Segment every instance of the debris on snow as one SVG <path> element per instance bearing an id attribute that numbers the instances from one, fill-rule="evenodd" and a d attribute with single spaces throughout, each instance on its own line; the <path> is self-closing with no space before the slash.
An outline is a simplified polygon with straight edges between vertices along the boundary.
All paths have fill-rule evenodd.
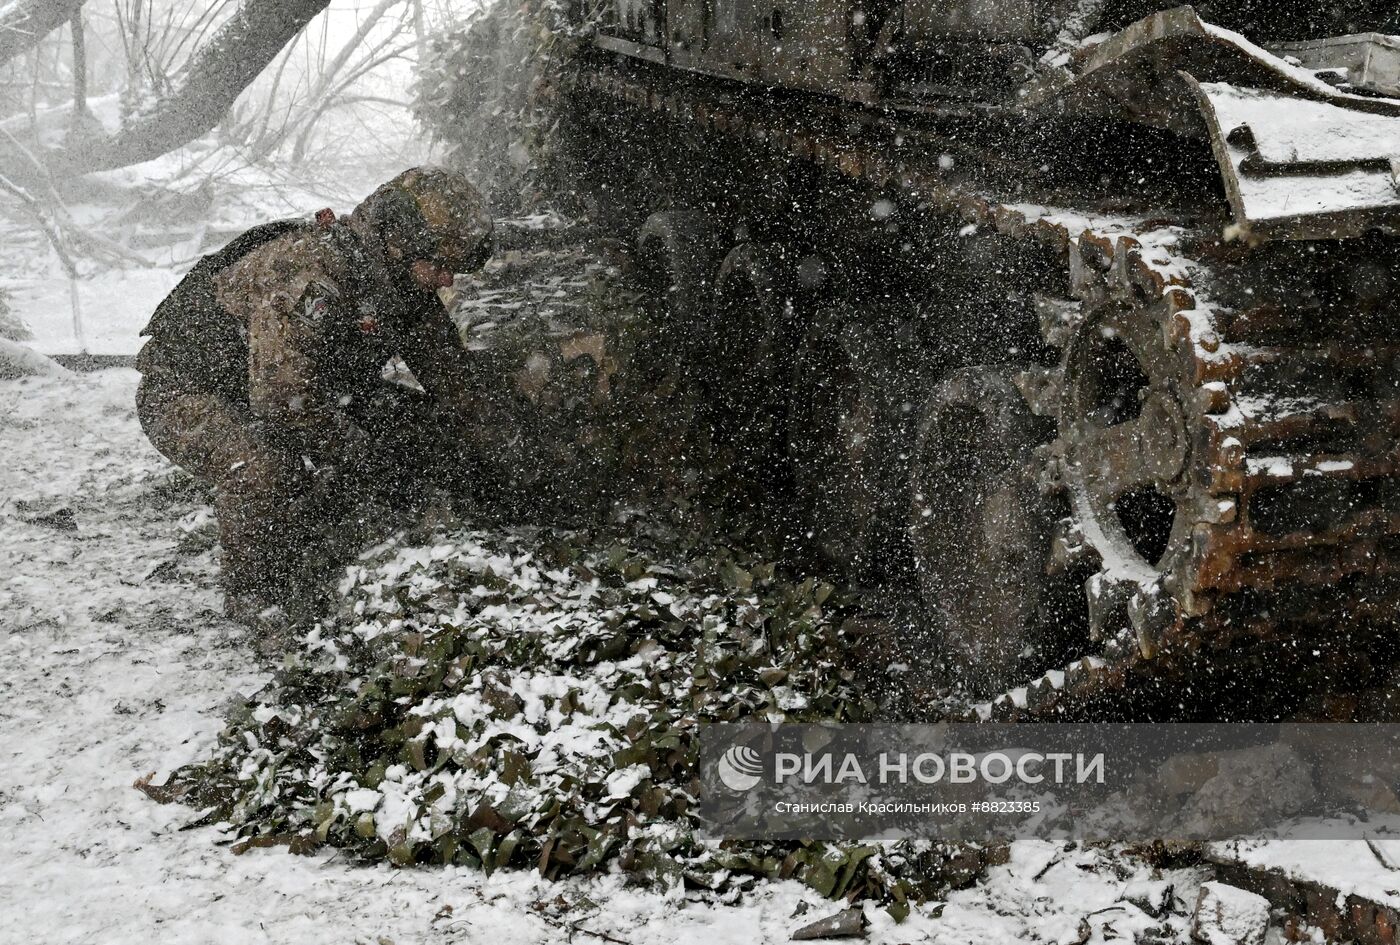
<path id="1" fill-rule="evenodd" d="M 1146 914 L 1155 918 L 1161 918 L 1173 903 L 1174 886 L 1165 880 L 1139 880 L 1131 882 L 1124 887 L 1123 900 L 1136 906 Z"/>
<path id="2" fill-rule="evenodd" d="M 801 927 L 792 933 L 792 940 L 797 941 L 820 939 L 861 937 L 865 935 L 868 924 L 862 908 L 853 907 Z"/>
<path id="3" fill-rule="evenodd" d="M 1201 886 L 1192 925 L 1192 937 L 1205 945 L 1263 945 L 1269 922 L 1269 903 L 1264 897 L 1220 882 L 1205 882 Z"/>

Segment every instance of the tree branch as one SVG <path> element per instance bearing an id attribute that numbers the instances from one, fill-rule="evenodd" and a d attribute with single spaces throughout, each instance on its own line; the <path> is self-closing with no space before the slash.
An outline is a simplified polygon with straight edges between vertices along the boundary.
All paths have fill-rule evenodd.
<path id="1" fill-rule="evenodd" d="M 87 0 L 14 0 L 0 9 L 0 65 L 36 46 L 46 35 L 72 20 Z"/>
<path id="2" fill-rule="evenodd" d="M 118 132 L 74 142 L 69 149 L 54 149 L 45 155 L 45 162 L 56 177 L 69 177 L 141 163 L 175 150 L 213 129 L 243 91 L 293 38 L 317 15 L 329 5 L 329 0 L 245 0 L 236 12 L 194 56 L 179 78 L 178 85 L 140 114 L 131 116 Z"/>

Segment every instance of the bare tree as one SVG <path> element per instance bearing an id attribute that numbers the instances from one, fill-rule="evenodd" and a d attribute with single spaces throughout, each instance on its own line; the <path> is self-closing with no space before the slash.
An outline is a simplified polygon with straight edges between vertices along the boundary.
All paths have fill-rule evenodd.
<path id="1" fill-rule="evenodd" d="M 301 121 L 293 154 L 294 161 L 300 162 L 305 156 L 313 131 L 323 115 L 342 101 L 342 97 L 348 88 L 370 71 L 411 48 L 412 44 L 395 45 L 402 22 L 376 45 L 371 47 L 361 61 L 350 65 L 354 55 L 368 39 L 380 20 L 403 0 L 381 0 L 365 18 L 356 33 L 329 64 L 321 69 L 316 86 L 311 95 L 307 113 Z"/>
<path id="2" fill-rule="evenodd" d="M 136 113 L 129 115 L 118 130 L 71 137 L 62 147 L 27 141 L 24 151 L 0 145 L 0 166 L 17 168 L 15 175 L 23 178 L 47 172 L 58 179 L 122 167 L 159 157 L 203 135 L 215 127 L 241 93 L 300 31 L 329 5 L 329 0 L 243 0 L 236 11 L 192 56 L 169 89 L 160 92 Z"/>
<path id="3" fill-rule="evenodd" d="M 250 116 L 233 128 L 246 139 L 250 159 L 261 160 L 290 140 L 295 142 L 291 155 L 292 163 L 299 164 L 304 159 L 320 119 L 331 109 L 368 100 L 408 108 L 408 103 L 379 97 L 348 94 L 350 89 L 365 75 L 393 59 L 406 54 L 414 44 L 403 36 L 409 31 L 412 9 L 401 0 L 378 0 L 375 6 L 362 17 L 355 32 L 336 54 L 327 58 L 328 45 L 325 36 L 316 47 L 318 58 L 305 87 L 288 92 L 281 87 L 282 72 L 294 47 L 289 46 L 273 74 L 271 87 L 260 103 L 249 103 Z M 386 17 L 394 7 L 403 7 L 397 20 Z M 382 34 L 372 41 L 374 33 Z"/>

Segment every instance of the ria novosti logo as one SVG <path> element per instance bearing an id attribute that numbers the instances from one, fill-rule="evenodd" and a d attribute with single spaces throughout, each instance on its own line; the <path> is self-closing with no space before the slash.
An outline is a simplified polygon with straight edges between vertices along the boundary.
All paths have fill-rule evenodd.
<path id="1" fill-rule="evenodd" d="M 733 792 L 743 793 L 751 790 L 762 781 L 763 767 L 762 758 L 756 750 L 746 745 L 734 745 L 724 752 L 717 765 L 717 774 L 722 783 Z"/>

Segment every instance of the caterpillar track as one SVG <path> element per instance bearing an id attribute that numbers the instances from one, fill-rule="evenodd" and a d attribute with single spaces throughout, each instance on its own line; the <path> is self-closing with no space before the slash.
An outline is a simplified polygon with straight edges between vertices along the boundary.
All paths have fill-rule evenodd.
<path id="1" fill-rule="evenodd" d="M 1205 650 L 1224 650 L 1239 637 L 1299 636 L 1344 621 L 1386 617 L 1393 600 L 1397 542 L 1396 386 L 1399 348 L 1382 338 L 1279 341 L 1266 324 L 1281 317 L 1300 318 L 1316 304 L 1277 284 L 1256 290 L 1248 305 L 1228 308 L 1211 304 L 1208 278 L 1244 277 L 1227 263 L 1187 265 L 1190 276 L 1162 271 L 1135 236 L 1108 237 L 1085 231 L 1070 250 L 1073 300 L 1046 301 L 1043 323 L 1048 342 L 1064 352 L 1060 364 L 1028 371 L 1019 379 L 1034 412 L 1057 419 L 1057 437 L 1044 450 L 1045 487 L 1068 495 L 1073 514 L 1057 523 L 1050 566 L 1063 569 L 1088 558 L 1092 574 L 1086 582 L 1090 636 L 1102 649 L 976 707 L 980 718 L 1012 718 L 1063 711 L 1067 702 L 1172 669 L 1173 660 Z M 1106 424 L 1093 417 L 1105 389 L 1090 367 L 1087 348 L 1108 343 L 1120 346 L 1142 370 L 1137 416 Z M 1126 527 L 1111 506 L 1145 485 L 1171 501 L 1169 532 L 1151 537 Z"/>
<path id="2" fill-rule="evenodd" d="M 998 475 L 1022 483 L 1033 511 L 1011 528 L 1000 520 L 975 539 L 980 563 L 1029 560 L 1047 586 L 1070 583 L 1083 598 L 1080 637 L 1039 651 L 1070 653 L 1073 660 L 982 702 L 951 704 L 948 714 L 979 719 L 1066 718 L 1145 685 L 1170 686 L 1236 658 L 1247 672 L 1259 641 L 1297 645 L 1330 635 L 1338 624 L 1390 619 L 1400 588 L 1400 349 L 1391 294 L 1400 254 L 1373 212 L 1251 218 L 1266 194 L 1260 177 L 1336 173 L 1326 162 L 1252 172 L 1270 146 L 1223 124 L 1240 96 L 1234 87 L 1180 74 L 1205 113 L 1232 215 L 1203 203 L 1106 211 L 1114 194 L 1013 181 L 1023 169 L 966 131 L 976 109 L 897 100 L 855 109 L 846 94 L 814 97 L 681 71 L 613 46 L 572 73 L 566 91 L 583 111 L 611 120 L 645 114 L 687 151 L 749 155 L 811 172 L 878 201 L 886 194 L 966 233 L 993 233 L 1054 260 L 1058 270 L 1030 288 L 1041 347 L 1012 363 L 956 375 L 942 394 L 988 413 L 989 391 L 1014 388 L 1021 401 L 996 407 L 1016 420 L 994 427 L 1016 441 L 998 446 Z M 1025 664 L 1016 654 L 1032 633 L 1006 623 L 1044 619 L 1032 606 L 1009 610 L 1002 601 L 949 620 L 948 642 L 970 662 L 999 663 L 998 684 Z M 919 437 L 906 478 L 915 568 L 925 565 L 919 522 L 946 520 L 920 476 L 948 475 L 942 427 L 930 420 Z M 1173 29 L 1197 29 L 1176 13 L 1154 17 L 1108 42 L 1061 96 L 1083 95 Z M 1134 101 L 1135 119 L 1152 126 L 1178 117 Z M 993 480 L 977 501 L 984 510 L 998 484 Z M 1324 103 L 1327 95 L 1304 87 L 1302 97 Z"/>

